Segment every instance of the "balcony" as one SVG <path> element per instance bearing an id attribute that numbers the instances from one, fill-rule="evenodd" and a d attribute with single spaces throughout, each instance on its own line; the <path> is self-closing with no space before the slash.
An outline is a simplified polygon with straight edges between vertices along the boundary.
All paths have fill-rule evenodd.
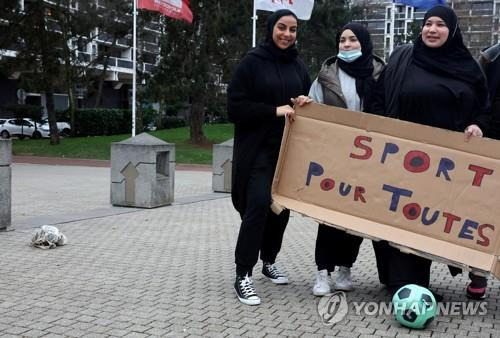
<path id="1" fill-rule="evenodd" d="M 133 65 L 132 60 L 123 58 L 113 57 L 109 57 L 107 64 L 107 69 L 120 72 L 132 73 Z M 78 62 L 87 65 L 91 62 L 95 63 L 93 68 L 100 69 L 104 67 L 105 60 L 97 60 L 96 61 L 97 57 L 88 53 L 79 51 L 77 54 L 77 58 Z"/>

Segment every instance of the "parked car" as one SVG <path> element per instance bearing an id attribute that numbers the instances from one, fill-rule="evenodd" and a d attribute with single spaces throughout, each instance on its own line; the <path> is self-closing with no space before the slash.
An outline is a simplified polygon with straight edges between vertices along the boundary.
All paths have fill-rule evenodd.
<path id="1" fill-rule="evenodd" d="M 71 128 L 69 123 L 65 122 L 56 122 L 59 133 L 62 136 L 70 136 L 71 132 Z M 40 128 L 50 133 L 49 122 L 48 124 L 48 119 L 44 119 L 39 123 L 36 125 L 40 127 Z M 29 122 L 34 123 L 35 123 L 32 119 L 26 118 Z"/>
<path id="2" fill-rule="evenodd" d="M 48 129 L 44 128 L 41 124 L 37 124 L 32 121 L 28 119 L 18 119 L 12 118 L 10 119 L 0 120 L 0 137 L 3 138 L 9 138 L 12 136 L 16 136 L 22 139 L 26 136 L 32 138 L 50 137 L 50 133 Z"/>
<path id="3" fill-rule="evenodd" d="M 65 136 L 69 136 L 71 133 L 71 127 L 69 123 L 65 122 L 55 122 L 57 123 L 57 127 L 60 134 L 60 135 Z M 41 122 L 41 126 L 44 127 L 46 127 L 48 131 L 49 130 L 49 126 L 48 119 L 43 119 Z"/>

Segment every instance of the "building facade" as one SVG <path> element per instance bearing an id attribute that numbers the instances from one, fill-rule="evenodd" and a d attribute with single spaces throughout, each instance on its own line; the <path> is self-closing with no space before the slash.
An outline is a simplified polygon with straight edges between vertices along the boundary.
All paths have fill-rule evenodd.
<path id="1" fill-rule="evenodd" d="M 104 77 L 101 99 L 97 106 L 105 108 L 129 108 L 131 104 L 131 94 L 133 70 L 132 51 L 132 26 L 130 26 L 130 33 L 114 41 L 113 37 L 97 27 L 91 33 L 91 38 L 86 40 L 76 39 L 68 42 L 74 53 L 74 63 L 85 70 L 85 76 Z M 138 38 L 138 72 L 150 73 L 159 60 L 160 44 L 160 39 L 163 29 L 163 23 L 154 20 L 144 24 L 141 28 L 140 40 Z M 24 93 L 24 101 L 19 94 L 20 85 L 19 80 L 20 73 L 14 72 L 4 78 L 0 77 L 0 108 L 13 104 L 23 103 L 45 107 L 45 98 L 43 93 L 31 92 Z M 81 86 L 75 86 L 76 105 L 81 108 L 96 106 L 96 92 Z M 54 95 L 56 110 L 68 108 L 68 96 L 62 88 Z M 16 49 L 0 50 L 0 58 L 9 58 L 16 57 Z M 28 8 L 33 0 L 17 0 L 22 11 Z M 96 3 L 97 9 L 105 9 L 106 1 L 100 0 L 88 0 Z M 82 1 L 71 1 L 71 10 L 78 11 Z M 49 4 L 53 4 L 53 2 L 46 0 L 42 0 Z M 156 20 L 163 20 L 159 15 Z M 98 56 L 107 55 L 105 59 Z M 131 14 L 127 13 L 131 18 Z"/>
<path id="2" fill-rule="evenodd" d="M 383 0 L 355 0 L 353 3 L 364 8 L 362 22 L 366 25 L 372 36 L 374 44 L 374 52 L 378 55 L 387 57 L 395 46 L 410 40 L 418 35 L 425 12 L 405 5 Z M 453 8 L 457 15 L 465 43 L 475 58 L 479 55 L 480 50 L 499 41 L 500 31 L 500 0 L 453 0 L 448 2 L 449 6 Z"/>

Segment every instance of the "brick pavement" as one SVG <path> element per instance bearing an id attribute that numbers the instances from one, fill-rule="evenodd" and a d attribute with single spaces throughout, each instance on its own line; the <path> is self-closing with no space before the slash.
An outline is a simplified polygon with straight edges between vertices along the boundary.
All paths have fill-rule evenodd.
<path id="1" fill-rule="evenodd" d="M 255 283 L 264 303 L 257 307 L 248 307 L 238 302 L 232 288 L 234 270 L 233 255 L 239 220 L 227 195 L 219 195 L 218 199 L 210 199 L 211 172 L 179 172 L 176 183 L 176 200 L 186 202 L 151 210 L 119 208 L 130 212 L 91 216 L 95 208 L 109 208 L 109 168 L 72 168 L 61 166 L 57 175 L 49 176 L 54 167 L 18 164 L 13 166 L 14 187 L 13 209 L 24 214 L 23 218 L 14 214 L 14 231 L 0 233 L 0 337 L 178 337 L 189 336 L 212 337 L 240 336 L 257 337 L 297 336 L 308 337 L 334 336 L 345 337 L 500 337 L 500 281 L 490 281 L 487 315 L 470 315 L 440 316 L 426 331 L 410 330 L 402 327 L 389 315 L 369 315 L 364 312 L 357 314 L 352 309 L 342 321 L 332 327 L 323 325 L 317 311 L 318 299 L 311 295 L 311 284 L 314 271 L 314 247 L 316 227 L 313 221 L 293 213 L 278 260 L 291 279 L 290 285 L 276 286 L 261 277 L 259 263 L 254 274 Z M 35 206 L 39 209 L 68 214 L 78 206 L 78 198 L 85 198 L 84 190 L 94 194 L 93 202 L 88 201 L 87 218 L 57 225 L 71 241 L 67 246 L 45 251 L 28 247 L 32 229 L 35 214 L 29 209 Z M 387 294 L 379 285 L 370 241 L 364 241 L 358 260 L 352 269 L 356 290 L 347 295 L 348 302 L 378 302 L 387 300 Z M 74 175 L 92 177 L 83 189 L 79 184 L 64 188 L 57 199 L 41 195 L 20 194 L 35 180 L 30 181 L 30 174 L 35 169 L 39 180 L 49 177 L 54 184 Z M 467 279 L 462 276 L 452 278 L 443 264 L 433 264 L 431 287 L 444 295 L 447 301 L 464 301 L 464 288 Z"/>

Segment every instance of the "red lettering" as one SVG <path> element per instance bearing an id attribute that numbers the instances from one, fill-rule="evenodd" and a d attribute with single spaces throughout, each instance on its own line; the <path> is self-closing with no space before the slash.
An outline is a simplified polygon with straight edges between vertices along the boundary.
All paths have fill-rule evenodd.
<path id="1" fill-rule="evenodd" d="M 417 219 L 420 215 L 421 213 L 421 208 L 419 204 L 415 203 L 409 203 L 403 207 L 403 213 L 405 217 L 409 220 L 413 220 Z"/>
<path id="2" fill-rule="evenodd" d="M 335 181 L 333 179 L 327 178 L 325 179 L 324 179 L 320 182 L 320 186 L 323 191 L 328 191 L 333 189 L 335 185 Z"/>
<path id="3" fill-rule="evenodd" d="M 354 201 L 358 201 L 358 199 L 362 201 L 360 202 L 366 203 L 366 201 L 363 195 L 366 191 L 365 188 L 358 186 L 356 186 L 354 194 Z"/>
<path id="4" fill-rule="evenodd" d="M 430 165 L 430 157 L 425 153 L 421 151 L 414 150 L 409 152 L 405 155 L 404 162 L 404 167 L 408 172 L 418 173 L 426 171 Z"/>
<path id="5" fill-rule="evenodd" d="M 480 166 L 472 165 L 473 164 L 469 165 L 468 169 L 475 172 L 474 178 L 473 179 L 472 186 L 481 186 L 484 175 L 491 175 L 494 171 L 491 169 L 485 168 Z"/>
<path id="6" fill-rule="evenodd" d="M 371 148 L 368 146 L 364 144 L 362 144 L 362 141 L 372 142 L 372 138 L 367 136 L 357 136 L 354 141 L 354 145 L 358 148 L 359 148 L 365 151 L 364 155 L 359 155 L 352 153 L 351 152 L 350 157 L 356 159 L 365 160 L 370 158 L 373 152 Z"/>
<path id="7" fill-rule="evenodd" d="M 443 217 L 447 218 L 444 231 L 446 233 L 450 233 L 451 229 L 453 225 L 453 222 L 462 220 L 461 219 L 461 218 L 455 215 L 445 212 L 443 212 Z"/>
<path id="8" fill-rule="evenodd" d="M 489 246 L 490 242 L 489 238 L 484 235 L 483 230 L 483 229 L 487 228 L 492 230 L 493 232 L 495 229 L 496 228 L 492 225 L 488 224 L 483 224 L 478 227 L 478 235 L 481 237 L 482 241 L 480 240 L 477 241 L 477 245 L 478 244 L 482 246 Z"/>

